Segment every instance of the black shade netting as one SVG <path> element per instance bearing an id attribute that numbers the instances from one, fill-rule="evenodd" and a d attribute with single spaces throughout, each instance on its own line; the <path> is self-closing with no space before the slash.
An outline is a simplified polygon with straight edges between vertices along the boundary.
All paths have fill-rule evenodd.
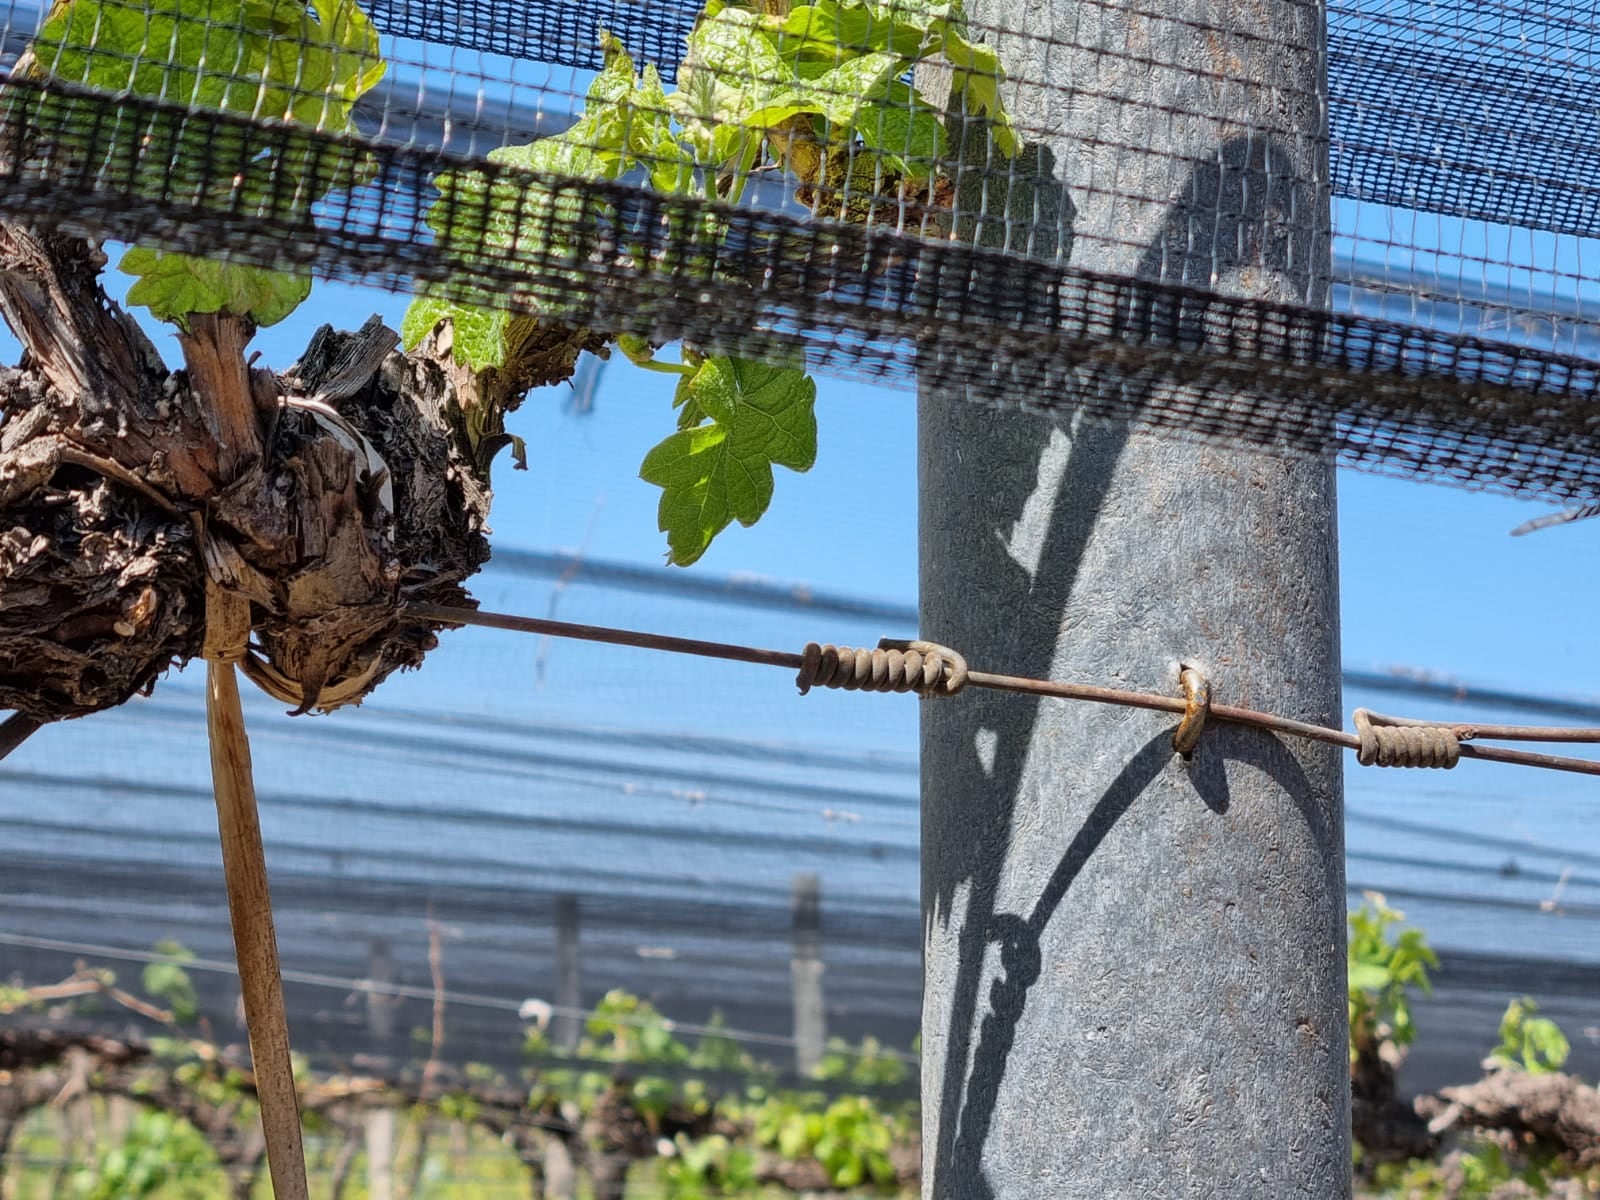
<path id="1" fill-rule="evenodd" d="M 651 344 L 799 361 L 828 372 L 962 388 L 975 403 L 1087 414 L 1187 436 L 1334 455 L 1347 464 L 1565 499 L 1600 494 L 1594 361 L 1517 336 L 1475 337 L 1419 304 L 1408 319 L 1326 310 L 1332 270 L 1319 213 L 1333 198 L 1351 206 L 1331 231 L 1361 254 L 1409 258 L 1414 301 L 1461 301 L 1469 277 L 1504 283 L 1495 307 L 1514 312 L 1518 293 L 1583 296 L 1584 256 L 1557 246 L 1522 255 L 1453 226 L 1370 222 L 1370 213 L 1401 209 L 1582 237 L 1594 232 L 1594 18 L 1575 8 L 1517 22 L 1399 2 L 1371 10 L 1302 10 L 1278 32 L 1223 27 L 1195 18 L 1084 4 L 1085 18 L 1024 31 L 931 5 L 822 4 L 776 12 L 732 5 L 693 24 L 698 10 L 661 2 L 580 10 L 540 3 L 236 5 L 147 0 L 70 0 L 48 17 L 12 10 L 0 161 L 0 211 L 196 257 L 420 291 L 447 313 L 518 311 Z M 1327 33 L 1328 94 L 1315 70 L 1271 80 L 1228 76 L 1228 62 L 1271 41 L 1315 64 Z M 1143 96 L 1127 80 L 1141 73 L 1179 83 Z"/>

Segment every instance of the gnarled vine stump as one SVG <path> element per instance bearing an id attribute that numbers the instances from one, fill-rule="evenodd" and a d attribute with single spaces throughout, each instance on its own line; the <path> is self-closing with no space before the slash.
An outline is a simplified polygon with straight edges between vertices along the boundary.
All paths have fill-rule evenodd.
<path id="1" fill-rule="evenodd" d="M 397 352 L 398 337 L 375 317 L 356 334 L 319 330 L 298 364 L 279 375 L 245 359 L 252 328 L 244 317 L 200 314 L 180 336 L 186 367 L 170 372 L 135 322 L 106 296 L 98 279 L 106 257 L 84 238 L 0 223 L 0 312 L 25 346 L 21 365 L 0 372 L 0 705 L 38 723 L 86 715 L 121 703 L 206 648 L 207 579 L 252 639 L 243 668 L 259 685 L 301 711 L 356 702 L 396 669 L 419 666 L 438 629 L 404 616 L 406 602 L 471 606 L 464 582 L 488 559 L 489 460 L 504 441 L 503 417 L 529 388 L 570 378 L 580 351 L 604 346 L 590 331 L 528 320 L 519 358 L 500 371 L 468 374 L 450 360 L 448 326 L 441 327 L 412 355 Z"/>

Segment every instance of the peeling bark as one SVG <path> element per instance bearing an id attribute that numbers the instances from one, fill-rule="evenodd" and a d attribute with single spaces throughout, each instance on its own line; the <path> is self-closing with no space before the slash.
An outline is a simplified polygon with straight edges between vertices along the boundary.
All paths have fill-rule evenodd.
<path id="1" fill-rule="evenodd" d="M 172 661 L 190 658 L 199 648 L 203 621 L 202 576 L 192 530 L 186 520 L 163 513 L 142 496 L 95 471 L 63 461 L 64 438 L 52 431 L 14 445 L 13 430 L 26 434 L 21 423 L 10 421 L 0 430 L 0 708 L 14 709 L 37 722 L 80 716 L 119 703 L 150 685 Z"/>

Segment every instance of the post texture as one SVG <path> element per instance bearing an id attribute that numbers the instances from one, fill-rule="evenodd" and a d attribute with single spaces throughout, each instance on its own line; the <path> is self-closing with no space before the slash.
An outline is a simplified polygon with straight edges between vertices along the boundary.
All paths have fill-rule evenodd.
<path id="1" fill-rule="evenodd" d="M 1173 720 L 1157 714 L 980 692 L 923 703 L 924 1196 L 945 1200 L 1102 1200 L 1109 1197 L 1332 1198 L 1350 1195 L 1341 764 L 1334 749 L 1227 726 L 1209 728 L 1188 763 L 1172 753 Z M 1200 667 L 1222 700 L 1327 723 L 1339 717 L 1334 491 L 1330 464 L 1140 436 L 1124 428 L 998 413 L 967 402 L 960 391 L 925 386 L 920 399 L 922 630 L 985 669 L 1178 692 L 1179 664 Z M 1329 256 L 1323 6 L 1294 0 L 988 0 L 973 7 L 975 24 L 1025 32 L 992 34 L 1028 148 L 1001 203 L 976 179 L 960 188 L 964 206 L 1011 217 L 965 231 L 980 242 L 1087 267 L 1280 300 L 1325 304 Z"/>

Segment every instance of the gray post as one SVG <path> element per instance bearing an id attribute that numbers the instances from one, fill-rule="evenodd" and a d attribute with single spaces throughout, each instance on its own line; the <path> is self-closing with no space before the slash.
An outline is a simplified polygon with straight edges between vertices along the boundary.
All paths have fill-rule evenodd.
<path id="1" fill-rule="evenodd" d="M 365 996 L 368 1028 L 374 1043 L 370 1050 L 375 1054 L 381 1049 L 386 1055 L 389 1040 L 393 1032 L 393 1010 L 395 1006 L 395 997 L 385 992 L 370 989 Z M 369 965 L 366 978 L 370 984 L 389 987 L 396 981 L 396 969 L 390 947 L 386 939 L 372 939 L 369 948 Z"/>
<path id="2" fill-rule="evenodd" d="M 820 926 L 820 880 L 816 873 L 800 873 L 794 877 L 792 885 L 792 945 L 791 972 L 796 1069 L 801 1076 L 808 1076 L 816 1070 L 822 1059 L 826 1037 L 822 979 L 824 967 L 821 955 Z"/>
<path id="3" fill-rule="evenodd" d="M 578 1014 L 582 1007 L 579 901 L 575 895 L 564 894 L 556 897 L 555 906 L 557 980 L 555 1005 L 558 1011 L 551 1021 L 551 1042 L 560 1053 L 576 1054 L 581 1040 L 584 1022 Z M 561 1138 L 551 1134 L 544 1141 L 542 1188 L 549 1200 L 572 1200 L 578 1193 L 577 1165 L 570 1146 Z M 576 1119 L 575 1112 L 568 1119 Z"/>
<path id="4" fill-rule="evenodd" d="M 563 1138 L 550 1134 L 544 1139 L 543 1168 L 543 1200 L 576 1200 L 578 1193 L 578 1173 L 576 1161 L 569 1145 Z"/>
<path id="5" fill-rule="evenodd" d="M 393 1200 L 395 1193 L 395 1178 L 394 1167 L 398 1116 L 395 1108 L 386 1106 L 369 1110 L 364 1117 L 364 1135 L 367 1164 L 367 1194 L 370 1200 Z"/>
<path id="6" fill-rule="evenodd" d="M 394 1162 L 398 1114 L 394 1107 L 372 1107 L 363 1114 L 364 1140 L 367 1164 L 367 1194 L 371 1200 L 392 1200 L 394 1193 Z M 395 997 L 385 992 L 369 990 L 366 995 L 367 1020 L 373 1058 L 387 1062 L 393 1033 Z M 379 985 L 392 985 L 398 976 L 389 943 L 381 938 L 372 940 L 369 947 L 368 982 Z"/>
<path id="7" fill-rule="evenodd" d="M 1189 763 L 1172 753 L 1172 719 L 1145 712 L 969 691 L 923 704 L 924 1196 L 938 1200 L 1068 1200 L 1109 1197 L 1332 1198 L 1350 1195 L 1341 766 L 1336 750 L 1221 725 L 1208 729 Z M 1172 692 L 1181 662 L 1206 672 L 1218 699 L 1324 722 L 1339 717 L 1334 492 L 1330 465 L 1146 437 L 1121 428 L 998 414 L 965 401 L 959 389 L 924 387 L 920 401 L 921 629 L 985 669 Z M 978 0 L 974 23 L 1027 33 L 992 35 L 1022 127 L 1049 130 L 1018 164 L 1009 201 L 979 240 L 1084 266 L 1312 305 L 1326 303 L 1329 252 L 1323 6 L 1302 0 L 1162 0 L 1154 6 L 1114 0 Z M 981 185 L 960 189 L 968 212 Z"/>
<path id="8" fill-rule="evenodd" d="M 582 1006 L 582 992 L 579 935 L 579 907 L 577 897 L 569 894 L 557 896 L 555 908 L 557 943 L 557 972 L 556 1007 L 559 1011 L 552 1021 L 552 1043 L 561 1053 L 572 1054 L 576 1052 L 581 1039 L 584 1021 L 577 1014 Z"/>

